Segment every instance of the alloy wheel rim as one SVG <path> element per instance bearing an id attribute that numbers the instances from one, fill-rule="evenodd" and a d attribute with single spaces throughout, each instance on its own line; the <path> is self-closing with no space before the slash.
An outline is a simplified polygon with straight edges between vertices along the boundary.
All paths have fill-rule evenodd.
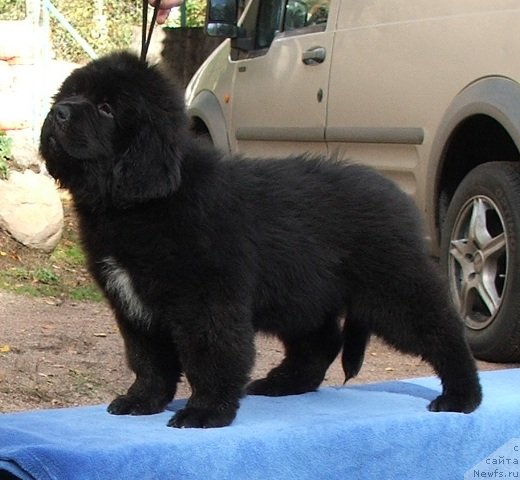
<path id="1" fill-rule="evenodd" d="M 507 269 L 509 252 L 507 234 L 504 221 L 499 208 L 489 197 L 479 195 L 471 198 L 465 203 L 456 220 L 451 234 L 448 258 L 448 266 L 450 291 L 461 316 L 468 327 L 474 330 L 480 330 L 489 326 L 495 318 L 501 306 L 507 282 Z"/>

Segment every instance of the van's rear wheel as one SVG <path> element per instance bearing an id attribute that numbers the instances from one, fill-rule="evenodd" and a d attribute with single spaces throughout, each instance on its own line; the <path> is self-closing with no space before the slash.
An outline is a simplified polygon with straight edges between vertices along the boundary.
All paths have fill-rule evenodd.
<path id="1" fill-rule="evenodd" d="M 467 337 L 475 356 L 484 360 L 501 362 L 516 361 L 520 358 L 520 167 L 512 162 L 493 162 L 478 166 L 469 173 L 458 187 L 448 209 L 442 233 L 441 262 L 448 279 L 450 294 L 467 328 Z"/>

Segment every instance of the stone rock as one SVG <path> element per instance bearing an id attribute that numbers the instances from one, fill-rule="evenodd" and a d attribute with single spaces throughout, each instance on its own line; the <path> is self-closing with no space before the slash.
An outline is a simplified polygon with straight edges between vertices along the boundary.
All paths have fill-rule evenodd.
<path id="1" fill-rule="evenodd" d="M 0 92 L 0 104 L 2 109 L 0 113 L 0 130 L 13 130 L 29 128 L 30 127 L 30 123 L 32 108 L 30 104 L 26 101 L 20 102 L 18 97 L 13 96 L 11 93 L 4 93 Z"/>
<path id="2" fill-rule="evenodd" d="M 35 57 L 39 56 L 42 52 L 50 51 L 50 40 L 48 27 L 44 26 L 37 27 L 28 16 L 26 19 L 14 21 L 6 20 L 0 21 L 0 59 L 4 60 L 13 65 L 28 64 L 34 63 Z"/>
<path id="3" fill-rule="evenodd" d="M 7 60 L 11 60 L 17 57 L 31 57 L 34 48 L 30 43 L 32 39 L 32 25 L 29 21 L 24 20 L 20 21 L 0 21 L 0 58 Z M 26 41 L 19 41 L 25 37 Z"/>
<path id="4" fill-rule="evenodd" d="M 6 61 L 0 60 L 0 91 L 4 91 L 10 89 L 12 85 L 13 81 L 13 77 L 11 68 Z"/>
<path id="5" fill-rule="evenodd" d="M 42 161 L 41 157 L 39 156 L 37 143 L 33 140 L 33 136 L 30 129 L 26 129 L 24 130 L 13 130 L 9 131 L 8 136 L 12 139 L 11 152 L 11 163 L 16 169 L 25 170 L 30 168 L 37 172 L 41 171 Z"/>
<path id="6" fill-rule="evenodd" d="M 0 181 L 0 228 L 4 229 L 16 240 L 29 247 L 49 252 L 55 248 L 61 237 L 63 226 L 63 207 L 55 183 L 48 177 L 27 170 L 23 173 L 17 172 L 11 172 L 8 181 Z"/>

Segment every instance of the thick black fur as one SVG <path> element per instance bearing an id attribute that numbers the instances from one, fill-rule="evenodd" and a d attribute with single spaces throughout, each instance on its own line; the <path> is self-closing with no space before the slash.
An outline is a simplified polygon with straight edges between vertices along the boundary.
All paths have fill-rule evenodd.
<path id="1" fill-rule="evenodd" d="M 343 364 L 347 380 L 359 372 L 369 335 L 376 334 L 401 351 L 419 355 L 432 365 L 442 380 L 443 393 L 429 405 L 430 410 L 471 412 L 481 403 L 481 391 L 474 362 L 464 337 L 463 328 L 436 270 L 426 254 L 416 207 L 395 185 L 367 167 L 302 156 L 278 160 L 228 158 L 209 147 L 203 148 L 189 130 L 181 95 L 156 68 L 148 66 L 129 53 L 117 53 L 97 60 L 71 74 L 64 82 L 45 121 L 41 137 L 41 151 L 50 173 L 73 194 L 91 271 L 111 303 L 124 338 L 129 364 L 137 378 L 126 394 L 117 397 L 108 408 L 113 414 L 148 414 L 161 411 L 174 396 L 181 373 L 185 374 L 193 390 L 186 407 L 175 414 L 168 425 L 176 427 L 218 427 L 233 422 L 254 361 L 254 332 L 261 331 L 278 336 L 285 345 L 286 359 L 263 379 L 248 384 L 249 394 L 288 395 L 316 390 L 327 369 L 343 347 Z M 342 330 L 340 318 L 347 317 Z"/>

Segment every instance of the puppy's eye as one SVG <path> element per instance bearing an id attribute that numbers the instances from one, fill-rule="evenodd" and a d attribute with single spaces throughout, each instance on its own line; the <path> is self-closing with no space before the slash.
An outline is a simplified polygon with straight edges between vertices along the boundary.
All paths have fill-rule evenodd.
<path id="1" fill-rule="evenodd" d="M 101 115 L 109 118 L 113 118 L 113 112 L 111 107 L 108 103 L 104 102 L 97 105 L 98 110 Z"/>

